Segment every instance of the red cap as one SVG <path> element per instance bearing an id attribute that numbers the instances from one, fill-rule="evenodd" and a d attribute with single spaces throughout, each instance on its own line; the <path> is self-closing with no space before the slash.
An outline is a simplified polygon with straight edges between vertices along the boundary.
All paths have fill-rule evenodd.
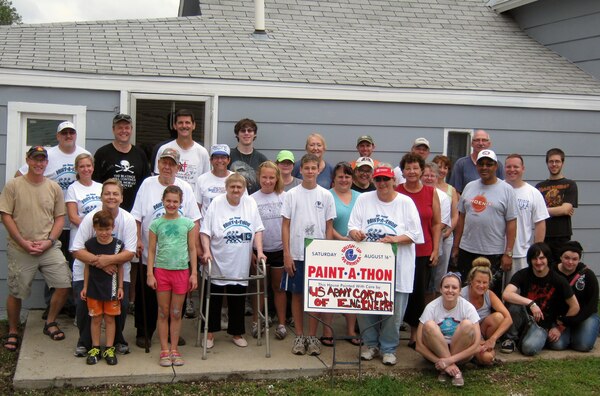
<path id="1" fill-rule="evenodd" d="M 394 178 L 395 176 L 393 170 L 389 167 L 382 166 L 384 167 L 379 167 L 375 169 L 373 174 L 373 178 L 380 176 Z"/>

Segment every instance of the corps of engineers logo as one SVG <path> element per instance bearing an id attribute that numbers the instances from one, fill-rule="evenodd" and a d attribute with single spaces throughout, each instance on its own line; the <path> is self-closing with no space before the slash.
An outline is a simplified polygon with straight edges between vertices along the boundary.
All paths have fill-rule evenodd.
<path id="1" fill-rule="evenodd" d="M 348 244 L 341 249 L 342 255 L 342 261 L 347 265 L 353 266 L 358 264 L 361 260 L 362 250 L 354 244 Z"/>

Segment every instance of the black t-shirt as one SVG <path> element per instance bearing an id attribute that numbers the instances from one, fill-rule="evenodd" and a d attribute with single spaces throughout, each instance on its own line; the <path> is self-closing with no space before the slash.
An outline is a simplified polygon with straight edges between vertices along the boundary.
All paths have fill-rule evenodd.
<path id="1" fill-rule="evenodd" d="M 526 268 L 519 271 L 511 278 L 510 283 L 519 289 L 519 294 L 532 300 L 541 308 L 544 318 L 539 324 L 542 328 L 550 329 L 556 321 L 557 317 L 565 315 L 568 310 L 566 300 L 573 296 L 573 292 L 566 280 L 551 269 L 546 276 L 542 278 L 535 276 L 531 268 Z"/>
<path id="2" fill-rule="evenodd" d="M 372 184 L 371 182 L 367 188 L 363 188 L 353 183 L 351 187 L 351 189 L 360 193 L 375 191 L 376 189 L 373 183 Z"/>
<path id="3" fill-rule="evenodd" d="M 260 186 L 256 176 L 256 171 L 260 164 L 268 160 L 269 159 L 255 148 L 250 155 L 243 154 L 235 147 L 230 150 L 230 161 L 229 168 L 231 171 L 238 172 L 246 178 L 248 194 L 250 195 L 259 190 Z"/>
<path id="4" fill-rule="evenodd" d="M 104 271 L 95 267 L 90 266 L 87 293 L 88 297 L 101 301 L 111 301 L 112 283 L 112 276 L 108 274 Z M 87 251 L 95 255 L 112 255 L 117 254 L 122 251 L 124 245 L 122 241 L 116 238 L 109 244 L 105 245 L 98 243 L 97 238 L 94 237 L 85 242 L 85 247 Z"/>
<path id="5" fill-rule="evenodd" d="M 599 287 L 597 278 L 594 272 L 583 263 L 581 261 L 574 272 L 569 275 L 564 274 L 555 267 L 556 273 L 565 278 L 570 285 L 577 299 L 580 306 L 580 310 L 578 314 L 572 317 L 561 318 L 566 325 L 574 325 L 580 323 L 598 311 L 599 291 Z"/>
<path id="6" fill-rule="evenodd" d="M 115 149 L 112 142 L 96 150 L 95 157 L 95 167 L 92 177 L 94 181 L 101 183 L 110 178 L 115 178 L 121 182 L 124 190 L 122 208 L 128 211 L 132 209 L 137 192 L 143 180 L 150 175 L 150 169 L 146 155 L 140 148 L 133 145 L 128 153 L 122 153 Z"/>
<path id="7" fill-rule="evenodd" d="M 562 178 L 557 180 L 550 180 L 548 179 L 537 184 L 536 188 L 543 194 L 547 208 L 559 207 L 564 203 L 571 203 L 575 209 L 578 205 L 578 193 L 577 184 L 572 180 L 566 178 Z M 555 216 L 546 219 L 546 237 L 570 237 L 572 233 L 571 216 Z"/>

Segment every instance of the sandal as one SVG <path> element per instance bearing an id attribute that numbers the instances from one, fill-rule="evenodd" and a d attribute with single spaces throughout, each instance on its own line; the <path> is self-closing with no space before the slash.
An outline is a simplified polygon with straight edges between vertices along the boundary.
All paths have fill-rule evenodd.
<path id="1" fill-rule="evenodd" d="M 20 337 L 18 334 L 14 333 L 8 333 L 4 338 L 4 340 L 3 345 L 6 350 L 12 352 L 16 352 L 20 345 Z M 15 339 L 15 341 L 11 341 L 10 339 Z"/>
<path id="2" fill-rule="evenodd" d="M 352 339 L 347 339 L 348 342 L 355 346 L 359 346 L 363 345 L 362 341 L 358 338 L 350 338 Z"/>
<path id="3" fill-rule="evenodd" d="M 64 340 L 65 338 L 65 333 L 58 327 L 58 323 L 56 322 L 51 322 L 45 324 L 43 331 L 44 334 L 49 336 L 52 340 L 57 341 Z M 51 332 L 51 331 L 48 329 L 52 327 L 56 327 L 57 330 Z"/>
<path id="4" fill-rule="evenodd" d="M 334 345 L 334 341 L 333 337 L 327 337 L 323 336 L 319 339 L 322 345 L 328 347 L 333 347 Z"/>

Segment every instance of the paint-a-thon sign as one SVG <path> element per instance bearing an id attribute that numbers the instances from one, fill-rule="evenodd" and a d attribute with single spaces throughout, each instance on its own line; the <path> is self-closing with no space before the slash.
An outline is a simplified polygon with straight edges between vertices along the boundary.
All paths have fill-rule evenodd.
<path id="1" fill-rule="evenodd" d="M 304 311 L 342 313 L 393 315 L 394 307 L 395 265 L 396 245 L 374 242 L 363 242 L 320 240 L 306 240 L 305 255 Z"/>

